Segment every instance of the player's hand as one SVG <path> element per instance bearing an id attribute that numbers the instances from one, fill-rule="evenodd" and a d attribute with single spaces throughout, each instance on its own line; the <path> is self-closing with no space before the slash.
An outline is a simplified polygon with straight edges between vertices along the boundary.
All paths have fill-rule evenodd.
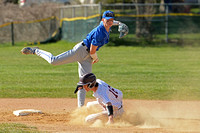
<path id="1" fill-rule="evenodd" d="M 96 63 L 100 60 L 98 58 L 95 60 L 93 60 L 92 64 Z"/>
<path id="2" fill-rule="evenodd" d="M 99 61 L 96 51 L 94 54 L 90 54 L 90 55 L 93 60 L 92 64 L 97 63 Z"/>
<path id="3" fill-rule="evenodd" d="M 113 119 L 113 115 L 109 116 L 108 117 L 108 123 L 107 121 L 106 125 L 110 125 L 114 123 Z"/>
<path id="4" fill-rule="evenodd" d="M 106 106 L 104 105 L 102 106 L 104 111 L 106 111 Z"/>

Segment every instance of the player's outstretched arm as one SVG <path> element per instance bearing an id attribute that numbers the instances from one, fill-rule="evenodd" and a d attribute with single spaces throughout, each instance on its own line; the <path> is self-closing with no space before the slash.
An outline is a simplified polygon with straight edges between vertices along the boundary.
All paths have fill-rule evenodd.
<path id="1" fill-rule="evenodd" d="M 122 22 L 119 21 L 113 20 L 113 26 L 117 26 Z"/>
<path id="2" fill-rule="evenodd" d="M 118 30 L 120 33 L 119 38 L 122 38 L 128 34 L 129 30 L 128 26 L 125 24 L 119 21 L 114 20 L 113 23 L 114 26 L 118 26 Z"/>

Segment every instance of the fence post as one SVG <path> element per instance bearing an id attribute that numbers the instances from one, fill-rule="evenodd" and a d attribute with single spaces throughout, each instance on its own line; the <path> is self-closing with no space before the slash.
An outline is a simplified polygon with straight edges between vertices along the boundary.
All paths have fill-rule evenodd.
<path id="1" fill-rule="evenodd" d="M 83 6 L 84 8 L 84 17 L 85 17 L 89 16 L 87 14 L 87 6 Z"/>
<path id="2" fill-rule="evenodd" d="M 11 34 L 12 46 L 14 46 L 14 24 L 15 23 L 11 22 Z"/>
<path id="3" fill-rule="evenodd" d="M 75 7 L 72 7 L 72 18 L 76 17 L 75 16 Z"/>
<path id="4" fill-rule="evenodd" d="M 49 34 L 49 38 L 53 36 L 52 35 L 55 31 L 57 29 L 56 18 L 54 15 L 53 17 L 51 17 L 50 21 Z"/>
<path id="5" fill-rule="evenodd" d="M 63 10 L 63 8 L 60 8 L 60 20 L 64 17 Z"/>
<path id="6" fill-rule="evenodd" d="M 165 40 L 167 44 L 168 42 L 168 17 L 169 9 L 169 5 L 167 3 L 165 6 Z"/>
<path id="7" fill-rule="evenodd" d="M 87 20 L 83 21 L 83 22 L 85 26 L 84 27 L 84 32 L 88 33 L 86 32 L 88 32 L 88 27 Z M 84 8 L 84 16 L 85 18 L 88 17 L 88 12 L 87 14 L 88 9 L 87 6 L 83 6 Z"/>
<path id="8" fill-rule="evenodd" d="M 102 7 L 102 3 L 100 1 L 99 6 L 99 8 L 100 20 L 101 21 Z"/>
<path id="9" fill-rule="evenodd" d="M 72 26 L 73 26 L 71 30 L 72 30 L 72 34 L 74 36 L 70 39 L 75 40 L 75 21 L 72 21 Z M 72 7 L 72 18 L 75 18 L 76 17 L 75 12 L 75 7 Z"/>

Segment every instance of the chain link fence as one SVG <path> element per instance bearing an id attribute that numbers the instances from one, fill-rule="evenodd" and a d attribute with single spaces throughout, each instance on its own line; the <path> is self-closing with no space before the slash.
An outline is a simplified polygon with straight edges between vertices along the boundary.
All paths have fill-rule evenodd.
<path id="1" fill-rule="evenodd" d="M 95 4 L 91 5 L 81 5 L 73 6 L 61 7 L 60 10 L 60 16 L 62 31 L 62 39 L 74 42 L 77 42 L 83 40 L 90 31 L 98 25 L 101 19 L 101 9 L 99 4 Z"/>
<path id="2" fill-rule="evenodd" d="M 111 10 L 115 12 L 116 16 L 116 20 L 118 20 L 125 23 L 129 26 L 129 30 L 130 30 L 129 34 L 126 38 L 134 39 L 138 39 L 138 37 L 149 38 L 152 40 L 156 40 L 157 39 L 166 41 L 164 42 L 169 42 L 175 40 L 199 40 L 200 42 L 200 24 L 199 26 L 200 18 L 200 5 L 198 4 L 194 4 L 172 3 L 170 4 L 107 4 L 102 6 L 103 11 L 104 10 Z M 113 32 L 117 34 L 117 28 L 113 28 Z"/>
<path id="3" fill-rule="evenodd" d="M 128 25 L 129 29 L 129 34 L 122 40 L 136 40 L 139 38 L 147 38 L 153 40 L 164 40 L 165 42 L 169 42 L 175 40 L 187 40 L 200 41 L 200 27 L 199 23 L 200 19 L 200 4 L 189 4 L 173 3 L 171 4 L 107 4 L 101 5 L 102 4 L 79 5 L 58 7 L 56 11 L 57 16 L 39 20 L 35 21 L 17 22 L 10 23 L 6 23 L 0 26 L 0 43 L 12 43 L 13 41 L 18 42 L 34 42 L 43 41 L 50 37 L 60 26 L 61 28 L 62 39 L 74 42 L 78 42 L 85 38 L 88 33 L 94 28 L 98 25 L 101 20 L 102 13 L 106 10 L 111 10 L 115 12 L 116 19 Z M 119 32 L 117 30 L 117 26 L 112 26 L 111 41 L 118 41 Z"/>
<path id="4" fill-rule="evenodd" d="M 55 17 L 52 17 L 48 18 L 39 20 L 23 22 L 15 22 L 7 23 L 5 24 L 0 26 L 0 43 L 12 43 L 13 46 L 14 44 L 14 42 L 35 42 L 42 41 L 48 38 L 56 31 L 57 27 L 57 20 Z"/>

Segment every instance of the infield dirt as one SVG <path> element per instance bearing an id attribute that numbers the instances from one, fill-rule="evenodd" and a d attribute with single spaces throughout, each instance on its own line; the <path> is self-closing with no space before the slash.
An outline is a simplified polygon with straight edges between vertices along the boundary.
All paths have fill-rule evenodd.
<path id="1" fill-rule="evenodd" d="M 127 99 L 123 100 L 123 102 L 125 113 L 121 119 L 117 119 L 113 125 L 106 125 L 104 121 L 98 120 L 92 124 L 88 124 L 84 122 L 84 118 L 90 113 L 96 111 L 95 109 L 89 110 L 85 107 L 77 109 L 77 99 L 61 98 L 31 98 L 13 99 L 5 98 L 0 100 L 0 123 L 21 123 L 30 126 L 38 127 L 36 128 L 40 131 L 57 132 L 109 132 L 114 132 L 116 133 L 121 132 L 158 133 L 196 133 L 200 132 L 200 101 L 163 101 L 131 100 Z M 41 110 L 44 114 L 31 114 L 27 116 L 17 116 L 13 115 L 13 111 L 22 109 L 34 109 Z M 87 99 L 86 102 L 95 100 L 93 99 Z"/>

